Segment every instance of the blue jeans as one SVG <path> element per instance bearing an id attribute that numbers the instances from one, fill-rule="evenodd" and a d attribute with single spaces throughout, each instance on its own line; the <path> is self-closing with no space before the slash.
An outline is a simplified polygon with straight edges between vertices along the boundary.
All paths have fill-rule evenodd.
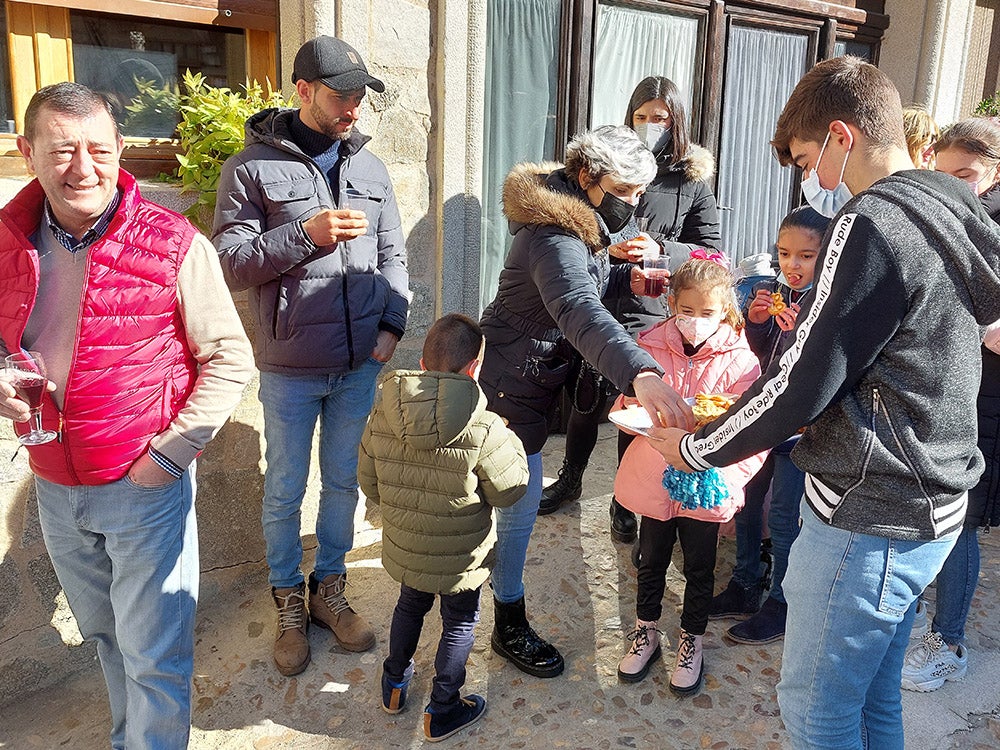
<path id="1" fill-rule="evenodd" d="M 940 634 L 946 643 L 951 645 L 964 644 L 965 638 L 965 625 L 977 585 L 980 569 L 980 551 L 976 527 L 965 526 L 962 530 L 955 545 L 937 577 L 936 602 L 932 630 Z"/>
<path id="2" fill-rule="evenodd" d="M 937 574 L 955 542 L 957 532 L 933 541 L 904 541 L 850 532 L 827 525 L 803 502 L 801 532 L 792 547 L 784 588 L 788 606 L 781 675 L 777 690 L 781 715 L 794 748 L 903 750 L 903 729 L 900 684 L 901 672 L 914 612 L 910 605 Z"/>
<path id="3" fill-rule="evenodd" d="M 761 546 L 763 531 L 763 509 L 773 470 L 773 455 L 769 455 L 762 467 L 750 480 L 745 487 L 744 507 L 734 516 L 736 547 L 736 556 L 732 579 L 743 589 L 758 585 L 762 577 Z"/>
<path id="4" fill-rule="evenodd" d="M 498 541 L 496 548 L 495 563 L 491 576 L 491 584 L 495 598 L 503 604 L 515 603 L 524 597 L 523 573 L 528 545 L 541 499 L 543 474 L 541 453 L 527 455 L 529 474 L 528 488 L 524 496 L 509 508 L 496 508 Z"/>
<path id="5" fill-rule="evenodd" d="M 805 474 L 792 461 L 789 454 L 797 441 L 787 441 L 772 451 L 774 469 L 771 487 L 772 498 L 768 518 L 768 526 L 771 536 L 773 560 L 772 585 L 769 595 L 780 602 L 785 602 L 783 583 L 788 566 L 790 550 L 799 532 L 800 507 L 803 499 Z"/>
<path id="6" fill-rule="evenodd" d="M 302 583 L 301 507 L 309 477 L 311 451 L 317 418 L 320 426 L 319 438 L 320 488 L 316 533 L 318 544 L 314 568 L 314 576 L 320 581 L 329 575 L 346 573 L 345 556 L 353 546 L 354 516 L 359 498 L 357 475 L 358 451 L 362 434 L 373 403 L 376 379 L 383 363 L 369 358 L 355 370 L 344 374 L 314 375 L 293 375 L 269 372 L 260 372 L 259 398 L 263 406 L 266 465 L 262 517 L 270 584 L 277 588 L 290 588 Z"/>
<path id="7" fill-rule="evenodd" d="M 158 488 L 140 488 L 126 479 L 100 486 L 61 486 L 36 477 L 35 482 L 42 533 L 56 573 L 83 636 L 96 644 L 108 691 L 112 719 L 111 746 L 116 750 L 138 748 L 161 750 L 187 748 L 190 726 L 195 614 L 199 579 L 198 543 L 195 517 L 193 468 L 180 479 Z"/>
<path id="8" fill-rule="evenodd" d="M 472 590 L 440 595 L 440 605 L 442 628 L 435 659 L 435 673 L 429 704 L 433 713 L 444 713 L 456 706 L 460 698 L 460 691 L 466 680 L 466 664 L 474 643 L 474 628 L 479 619 L 480 587 Z M 425 617 L 433 605 L 436 595 L 417 590 L 403 584 L 393 614 L 390 632 L 389 655 L 383 663 L 385 674 L 396 683 L 402 682 L 415 654 Z"/>
<path id="9" fill-rule="evenodd" d="M 760 581 L 760 550 L 762 534 L 762 518 L 764 501 L 768 486 L 771 491 L 771 502 L 768 519 L 773 559 L 772 584 L 769 595 L 781 603 L 785 601 L 782 584 L 788 565 L 788 553 L 799 531 L 799 509 L 804 490 L 804 473 L 791 461 L 790 454 L 798 438 L 786 441 L 773 449 L 761 470 L 751 479 L 746 488 L 746 502 L 743 509 L 735 516 L 737 549 L 733 579 L 745 589 Z"/>

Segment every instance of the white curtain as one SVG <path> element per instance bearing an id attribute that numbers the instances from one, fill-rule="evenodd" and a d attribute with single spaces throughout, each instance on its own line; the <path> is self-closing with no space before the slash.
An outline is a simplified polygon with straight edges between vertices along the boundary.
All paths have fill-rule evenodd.
<path id="1" fill-rule="evenodd" d="M 848 54 L 864 58 L 866 60 L 871 61 L 873 49 L 871 45 L 863 42 L 839 40 L 835 42 L 834 49 L 834 56 L 842 56 Z"/>
<path id="2" fill-rule="evenodd" d="M 655 75 L 669 77 L 680 88 L 689 116 L 693 111 L 692 104 L 699 49 L 699 23 L 698 18 L 659 11 L 648 11 L 602 3 L 598 7 L 590 127 L 610 124 L 623 125 L 629 98 L 636 84 L 647 76 Z"/>
<path id="3" fill-rule="evenodd" d="M 558 79 L 558 53 L 560 38 L 560 0 L 489 0 L 487 7 L 487 49 L 484 118 L 483 213 L 480 292 L 481 307 L 485 307 L 493 298 L 510 241 L 506 220 L 502 213 L 501 194 L 503 181 L 512 166 L 520 162 L 552 159 L 555 152 L 555 125 Z"/>
<path id="4" fill-rule="evenodd" d="M 809 40 L 806 35 L 751 27 L 732 23 L 729 29 L 717 196 L 720 206 L 731 210 L 721 210 L 723 249 L 736 262 L 747 256 L 771 251 L 780 222 L 791 207 L 793 183 L 797 178 L 796 170 L 782 167 L 772 155 L 770 143 L 778 117 L 794 87 L 807 69 Z"/>

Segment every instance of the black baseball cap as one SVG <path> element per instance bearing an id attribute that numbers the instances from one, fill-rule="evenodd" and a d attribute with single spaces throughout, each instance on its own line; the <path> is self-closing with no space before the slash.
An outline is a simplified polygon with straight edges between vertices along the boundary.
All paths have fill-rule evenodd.
<path id="1" fill-rule="evenodd" d="M 354 91 L 368 87 L 377 92 L 384 92 L 385 87 L 382 81 L 370 75 L 361 57 L 355 49 L 345 42 L 337 38 L 329 36 L 319 36 L 305 43 L 298 51 L 295 58 L 292 79 L 293 84 L 301 79 L 310 82 L 318 80 L 335 91 Z"/>

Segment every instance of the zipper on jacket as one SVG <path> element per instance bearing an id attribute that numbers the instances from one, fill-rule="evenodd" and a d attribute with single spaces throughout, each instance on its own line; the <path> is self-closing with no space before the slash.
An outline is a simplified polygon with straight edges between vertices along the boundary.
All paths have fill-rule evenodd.
<path id="1" fill-rule="evenodd" d="M 349 285 L 346 267 L 342 279 L 342 295 L 345 321 L 346 337 L 349 359 L 349 370 L 355 369 L 355 355 L 353 341 L 348 294 Z"/>
<path id="2" fill-rule="evenodd" d="M 687 357 L 687 369 L 684 373 L 681 392 L 686 394 L 690 392 L 689 383 L 689 378 L 690 374 L 693 370 L 693 357 Z M 696 394 L 692 393 L 687 398 L 693 397 Z"/>
<path id="3" fill-rule="evenodd" d="M 71 363 L 66 378 L 66 385 L 63 396 L 63 409 L 56 411 L 59 415 L 59 426 L 58 441 L 63 446 L 66 468 L 74 484 L 81 484 L 75 470 L 72 454 L 67 440 L 63 439 L 63 415 L 68 409 L 72 395 L 70 387 L 74 380 L 83 323 L 83 309 L 90 282 L 90 271 L 92 264 L 92 255 L 88 249 L 85 260 L 86 266 L 83 285 L 81 291 L 78 309 L 78 316 L 74 340 Z"/>
<path id="4" fill-rule="evenodd" d="M 272 337 L 276 340 L 278 337 L 277 327 L 279 314 L 279 309 L 282 297 L 283 283 L 283 274 L 278 276 L 276 298 L 272 314 Z"/>
<path id="5" fill-rule="evenodd" d="M 344 313 L 346 341 L 348 352 L 350 370 L 355 369 L 355 355 L 351 322 L 349 299 L 349 268 L 346 255 L 346 251 L 349 246 L 349 242 L 344 242 L 340 252 L 343 269 L 342 280 L 342 294 Z M 335 197 L 338 205 L 347 188 L 345 172 L 349 164 L 351 158 L 349 154 L 344 156 L 338 170 L 338 193 Z"/>
<path id="6" fill-rule="evenodd" d="M 921 478 L 901 442 L 895 429 L 887 409 L 881 401 L 878 389 L 876 386 L 873 390 L 873 399 L 876 406 L 884 415 L 891 435 L 900 455 L 904 460 L 907 466 L 920 488 L 923 497 L 929 500 L 929 496 L 924 486 Z"/>
<path id="7" fill-rule="evenodd" d="M 847 498 L 851 492 L 861 485 L 865 481 L 870 463 L 875 442 L 877 438 L 876 431 L 877 417 L 880 407 L 880 396 L 877 386 L 872 391 L 871 413 L 870 424 L 870 434 L 869 443 L 864 452 L 864 458 L 858 480 L 850 486 L 846 488 L 837 505 L 833 510 L 830 516 L 831 520 Z"/>

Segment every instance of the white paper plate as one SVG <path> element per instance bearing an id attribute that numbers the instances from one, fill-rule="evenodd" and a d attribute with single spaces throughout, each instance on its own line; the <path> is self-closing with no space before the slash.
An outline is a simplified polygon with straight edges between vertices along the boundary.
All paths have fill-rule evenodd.
<path id="1" fill-rule="evenodd" d="M 610 412 L 608 416 L 610 421 L 617 426 L 625 428 L 633 432 L 644 435 L 648 434 L 648 430 L 653 426 L 649 415 L 643 407 L 629 407 L 622 410 Z"/>

